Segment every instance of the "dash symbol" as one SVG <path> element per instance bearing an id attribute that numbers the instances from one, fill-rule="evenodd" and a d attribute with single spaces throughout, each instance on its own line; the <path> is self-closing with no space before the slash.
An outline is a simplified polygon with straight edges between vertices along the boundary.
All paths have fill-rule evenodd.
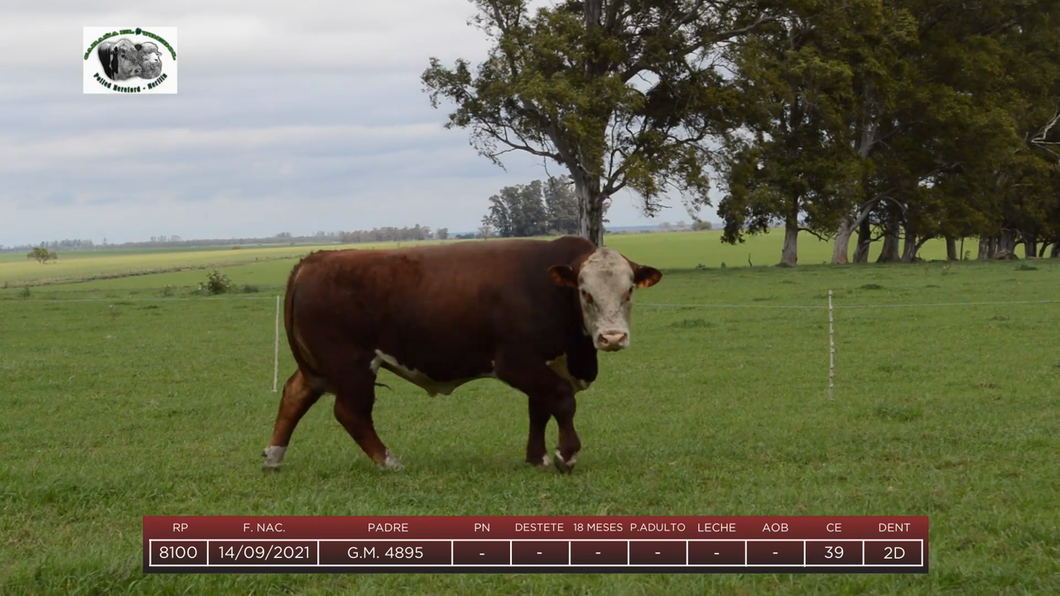
<path id="1" fill-rule="evenodd" d="M 771 554 L 775 555 L 778 555 L 778 552 L 775 551 Z"/>

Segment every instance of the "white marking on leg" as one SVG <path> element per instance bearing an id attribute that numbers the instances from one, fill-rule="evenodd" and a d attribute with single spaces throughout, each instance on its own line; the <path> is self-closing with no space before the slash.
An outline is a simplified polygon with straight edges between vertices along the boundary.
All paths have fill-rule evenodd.
<path id="1" fill-rule="evenodd" d="M 548 467 L 552 466 L 552 462 L 550 458 L 547 453 L 543 455 L 541 466 Z"/>
<path id="2" fill-rule="evenodd" d="M 390 451 L 386 449 L 386 457 L 385 461 L 381 466 L 382 468 L 395 471 L 403 469 L 403 465 L 398 458 L 392 455 Z"/>
<path id="3" fill-rule="evenodd" d="M 570 460 L 564 460 L 558 448 L 555 453 L 557 460 L 557 465 L 561 463 L 568 467 L 571 467 L 575 465 L 577 460 L 577 453 L 572 454 Z"/>
<path id="4" fill-rule="evenodd" d="M 286 446 L 271 446 L 265 449 L 265 456 L 266 460 L 264 464 L 265 468 L 279 469 L 285 456 Z"/>

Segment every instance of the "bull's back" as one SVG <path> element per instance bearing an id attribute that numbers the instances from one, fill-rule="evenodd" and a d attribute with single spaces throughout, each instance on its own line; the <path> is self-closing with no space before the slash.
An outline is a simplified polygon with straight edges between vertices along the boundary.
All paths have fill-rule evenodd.
<path id="1" fill-rule="evenodd" d="M 424 372 L 437 380 L 450 380 L 488 374 L 497 345 L 506 335 L 517 332 L 543 334 L 536 343 L 562 342 L 561 333 L 549 333 L 547 326 L 556 324 L 554 320 L 535 321 L 525 320 L 548 312 L 548 302 L 555 299 L 555 289 L 548 280 L 547 267 L 562 261 L 562 256 L 548 254 L 555 244 L 541 241 L 496 241 L 386 250 L 352 250 L 314 253 L 303 260 L 291 277 L 288 300 L 292 301 L 294 335 L 300 348 L 314 353 L 356 352 L 362 358 L 373 358 L 382 352 L 408 368 Z"/>

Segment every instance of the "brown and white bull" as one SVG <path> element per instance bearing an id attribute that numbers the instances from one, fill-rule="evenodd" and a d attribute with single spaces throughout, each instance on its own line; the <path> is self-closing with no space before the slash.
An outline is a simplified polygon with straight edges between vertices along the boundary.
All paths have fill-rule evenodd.
<path id="1" fill-rule="evenodd" d="M 270 444 L 264 451 L 265 469 L 279 470 L 297 422 L 324 393 L 335 394 L 334 415 L 365 453 L 378 465 L 391 470 L 403 467 L 376 434 L 372 419 L 377 373 L 381 367 L 426 390 L 430 395 L 447 394 L 471 380 L 493 377 L 528 395 L 529 423 L 526 462 L 541 466 L 551 465 L 545 442 L 546 424 L 554 417 L 560 429 L 555 464 L 560 471 L 570 471 L 582 446 L 573 424 L 576 392 L 588 389 L 597 376 L 597 351 L 618 351 L 630 345 L 630 318 L 634 290 L 659 283 L 661 272 L 633 262 L 612 249 L 594 247 L 589 241 L 571 236 L 552 240 L 507 240 L 459 243 L 392 250 L 317 251 L 302 259 L 291 272 L 286 292 L 284 316 L 287 338 L 298 368 L 285 384 Z"/>

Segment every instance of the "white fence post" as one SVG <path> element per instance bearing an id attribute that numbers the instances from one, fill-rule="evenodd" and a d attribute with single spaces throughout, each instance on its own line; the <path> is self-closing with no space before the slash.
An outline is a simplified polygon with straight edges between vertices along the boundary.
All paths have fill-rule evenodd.
<path id="1" fill-rule="evenodd" d="M 274 379 L 272 391 L 273 393 L 277 393 L 278 375 L 278 364 L 279 342 L 280 313 L 281 307 L 281 297 L 277 294 L 276 299 L 275 324 L 274 343 Z"/>
<path id="2" fill-rule="evenodd" d="M 834 399 L 833 394 L 835 370 L 835 353 L 834 330 L 833 305 L 833 292 L 829 289 L 828 294 L 829 337 L 829 343 L 830 347 L 829 358 L 829 372 L 828 395 L 829 400 Z"/>

